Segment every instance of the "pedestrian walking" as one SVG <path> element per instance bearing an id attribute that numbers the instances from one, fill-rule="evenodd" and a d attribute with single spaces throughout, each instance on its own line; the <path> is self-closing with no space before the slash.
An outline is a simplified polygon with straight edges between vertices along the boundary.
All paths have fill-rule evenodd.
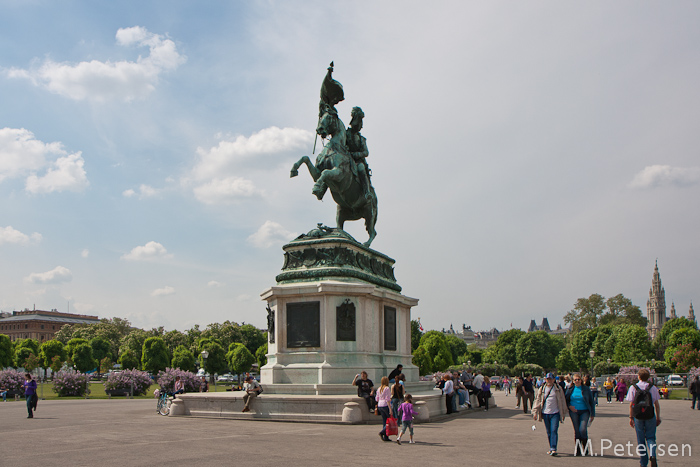
<path id="1" fill-rule="evenodd" d="M 656 431 L 661 422 L 659 401 L 660 397 L 658 389 L 648 381 L 650 376 L 649 369 L 640 369 L 638 373 L 639 380 L 636 384 L 631 386 L 625 399 L 630 402 L 629 421 L 630 426 L 635 429 L 637 441 L 637 451 L 640 455 L 640 467 L 646 467 L 650 463 L 652 467 L 657 467 L 656 454 Z"/>
<path id="2" fill-rule="evenodd" d="M 610 404 L 612 403 L 612 397 L 614 392 L 615 386 L 612 377 L 608 377 L 603 386 L 606 392 L 607 403 Z"/>
<path id="3" fill-rule="evenodd" d="M 617 401 L 621 403 L 621 404 L 624 403 L 624 400 L 628 390 L 627 386 L 624 380 L 620 380 L 617 384 L 616 389 L 617 397 Z"/>
<path id="4" fill-rule="evenodd" d="M 692 396 L 692 401 L 691 410 L 696 408 L 696 400 L 700 399 L 700 377 L 695 376 L 694 380 L 691 384 L 689 389 Z M 699 401 L 697 408 L 700 411 L 700 403 Z"/>
<path id="5" fill-rule="evenodd" d="M 414 439 L 413 420 L 417 414 L 414 410 L 412 398 L 411 394 L 405 394 L 403 403 L 399 407 L 399 415 L 401 422 L 401 430 L 397 438 L 397 444 L 401 445 L 401 438 L 407 429 L 409 430 L 409 444 L 414 444 Z"/>
<path id="6" fill-rule="evenodd" d="M 558 432 L 559 423 L 564 421 L 566 412 L 566 400 L 564 392 L 560 385 L 555 382 L 555 378 L 552 373 L 548 373 L 545 378 L 545 384 L 538 390 L 532 412 L 534 420 L 544 422 L 549 442 L 549 450 L 547 454 L 553 456 L 557 456 Z"/>
<path id="7" fill-rule="evenodd" d="M 597 381 L 595 377 L 593 377 L 590 381 L 590 387 L 593 395 L 594 401 L 596 406 L 598 406 L 599 389 Z"/>
<path id="8" fill-rule="evenodd" d="M 530 409 L 534 401 L 534 394 L 535 392 L 532 381 L 532 375 L 530 374 L 524 378 L 523 383 L 523 409 L 524 413 L 528 414 L 528 401 L 530 404 Z"/>
<path id="9" fill-rule="evenodd" d="M 391 441 L 389 437 L 386 433 L 386 425 L 387 419 L 392 415 L 391 403 L 391 391 L 389 387 L 389 378 L 385 376 L 381 378 L 381 383 L 380 387 L 376 392 L 377 408 L 382 418 L 383 427 L 379 434 L 380 438 L 384 441 Z"/>
<path id="10" fill-rule="evenodd" d="M 518 409 L 520 408 L 522 399 L 523 399 L 523 378 L 521 375 L 517 380 L 515 387 L 516 404 L 515 408 Z"/>
<path id="11" fill-rule="evenodd" d="M 582 378 L 580 374 L 576 373 L 572 379 L 572 386 L 568 388 L 565 394 L 566 402 L 574 429 L 575 437 L 575 445 L 574 456 L 583 456 L 587 454 L 592 455 L 592 451 L 589 446 L 587 429 L 589 421 L 592 422 L 595 416 L 595 407 L 590 389 L 586 386 L 582 384 Z"/>
<path id="12" fill-rule="evenodd" d="M 37 384 L 32 378 L 31 373 L 25 373 L 25 381 L 23 385 L 24 386 L 26 403 L 27 406 L 28 416 L 27 418 L 33 418 L 33 411 L 35 408 L 33 399 L 36 394 Z"/>

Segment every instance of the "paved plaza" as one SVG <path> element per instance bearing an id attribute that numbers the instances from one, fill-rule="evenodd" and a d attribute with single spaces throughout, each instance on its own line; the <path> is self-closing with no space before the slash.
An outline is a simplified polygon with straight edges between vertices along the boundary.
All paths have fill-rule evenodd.
<path id="1" fill-rule="evenodd" d="M 156 400 L 82 400 L 40 401 L 34 420 L 26 419 L 25 402 L 0 402 L 0 466 L 38 465 L 64 466 L 241 465 L 327 466 L 346 465 L 442 465 L 446 463 L 489 465 L 639 466 L 636 456 L 628 456 L 626 442 L 634 440 L 634 431 L 627 423 L 628 405 L 602 403 L 590 431 L 596 453 L 600 453 L 602 437 L 624 446 L 624 455 L 616 457 L 611 446 L 602 458 L 573 458 L 573 430 L 568 419 L 560 428 L 560 456 L 555 459 L 544 454 L 548 449 L 544 426 L 538 422 L 534 431 L 532 418 L 515 409 L 515 398 L 496 392 L 498 407 L 487 412 L 474 411 L 437 422 L 415 426 L 415 445 L 382 442 L 378 435 L 379 425 L 347 425 L 224 420 L 183 417 L 163 417 L 155 413 Z M 689 444 L 693 451 L 684 457 L 667 455 L 659 459 L 659 465 L 700 466 L 700 411 L 690 411 L 690 401 L 661 401 L 663 422 L 658 432 L 658 443 Z"/>

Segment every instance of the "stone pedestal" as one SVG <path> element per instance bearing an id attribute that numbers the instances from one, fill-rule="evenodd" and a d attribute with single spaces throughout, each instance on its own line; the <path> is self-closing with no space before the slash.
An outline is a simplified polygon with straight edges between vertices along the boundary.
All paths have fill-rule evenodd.
<path id="1" fill-rule="evenodd" d="M 285 392 L 284 385 L 288 385 L 288 393 L 301 394 L 307 385 L 348 385 L 360 371 L 366 371 L 377 387 L 381 377 L 389 374 L 400 363 L 407 381 L 419 381 L 418 368 L 412 364 L 410 310 L 419 300 L 402 295 L 394 277 L 394 259 L 360 244 L 343 231 L 320 226 L 284 246 L 285 256 L 282 272 L 276 278 L 278 284 L 263 292 L 260 297 L 267 302 L 268 316 L 268 362 L 261 370 L 261 382 L 265 385 L 273 385 L 275 394 Z M 314 392 L 323 394 L 324 390 L 316 387 Z"/>

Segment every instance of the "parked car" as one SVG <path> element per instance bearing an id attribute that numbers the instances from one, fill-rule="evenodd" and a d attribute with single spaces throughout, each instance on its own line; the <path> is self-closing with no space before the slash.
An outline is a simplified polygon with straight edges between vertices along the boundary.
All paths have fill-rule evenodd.
<path id="1" fill-rule="evenodd" d="M 235 378 L 234 377 L 232 374 L 226 374 L 222 375 L 217 378 L 217 382 L 233 382 Z"/>
<path id="2" fill-rule="evenodd" d="M 684 384 L 683 378 L 679 375 L 669 375 L 666 381 L 668 386 L 683 386 Z"/>

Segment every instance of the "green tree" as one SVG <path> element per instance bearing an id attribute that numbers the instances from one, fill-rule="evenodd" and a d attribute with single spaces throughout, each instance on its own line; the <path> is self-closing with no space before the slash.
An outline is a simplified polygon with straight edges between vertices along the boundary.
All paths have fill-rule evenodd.
<path id="1" fill-rule="evenodd" d="M 227 372 L 228 366 L 224 349 L 219 342 L 213 339 L 208 339 L 204 338 L 199 341 L 198 349 L 198 353 L 200 356 L 200 366 L 206 369 L 204 370 L 211 374 L 223 374 Z M 206 365 L 203 364 L 201 354 L 202 350 L 206 350 L 209 354 L 206 360 Z"/>
<path id="2" fill-rule="evenodd" d="M 89 343 L 86 339 L 77 337 L 76 338 L 72 338 L 66 343 L 64 348 L 65 350 L 67 359 L 73 359 L 73 355 L 75 348 L 79 345 L 85 344 L 89 345 Z"/>
<path id="3" fill-rule="evenodd" d="M 121 365 L 122 369 L 139 369 L 140 365 L 140 361 L 137 355 L 132 349 L 126 348 L 120 354 L 117 362 Z"/>
<path id="4" fill-rule="evenodd" d="M 559 353 L 555 361 L 557 369 L 559 373 L 565 373 L 577 371 L 578 367 L 570 352 L 569 348 L 564 347 Z"/>
<path id="5" fill-rule="evenodd" d="M 242 333 L 241 327 L 238 323 L 229 321 L 228 320 L 222 323 L 210 323 L 205 330 L 200 333 L 193 342 L 196 342 L 202 338 L 213 339 L 220 343 L 225 350 L 234 342 L 245 343 L 244 337 Z M 194 328 L 198 330 L 198 326 Z"/>
<path id="6" fill-rule="evenodd" d="M 111 357 L 107 356 L 100 360 L 99 365 L 99 371 L 102 373 L 107 373 L 112 367 L 112 362 Z"/>
<path id="7" fill-rule="evenodd" d="M 252 365 L 255 361 L 254 355 L 250 352 L 246 346 L 238 343 L 232 343 L 226 355 L 226 358 L 228 365 L 232 372 L 239 375 L 250 370 Z"/>
<path id="8" fill-rule="evenodd" d="M 418 320 L 411 320 L 411 348 L 412 352 L 416 350 L 420 344 L 420 340 L 423 334 L 423 333 L 420 329 L 420 324 Z"/>
<path id="9" fill-rule="evenodd" d="M 89 343 L 83 342 L 84 343 L 79 343 L 72 348 L 72 360 L 74 365 L 77 370 L 83 373 L 90 371 L 96 368 L 97 364 L 92 353 L 92 348 Z"/>
<path id="10" fill-rule="evenodd" d="M 93 358 L 99 362 L 106 358 L 111 362 L 112 356 L 111 349 L 112 347 L 110 342 L 106 339 L 97 335 L 88 342 L 92 348 L 93 354 Z M 98 375 L 100 370 L 98 365 Z"/>
<path id="11" fill-rule="evenodd" d="M 193 350 L 190 346 L 190 343 L 187 335 L 177 330 L 173 330 L 164 334 L 163 338 L 170 353 L 174 357 L 175 351 L 178 347 L 183 346 L 187 348 L 193 355 Z"/>
<path id="12" fill-rule="evenodd" d="M 143 345 L 146 339 L 153 336 L 141 329 L 133 329 L 130 333 L 123 337 L 120 341 L 119 353 L 120 357 L 127 350 L 131 351 L 138 362 L 141 361 Z"/>
<path id="13" fill-rule="evenodd" d="M 433 371 L 433 363 L 429 353 L 423 346 L 419 346 L 413 353 L 412 363 L 419 368 L 419 375 L 427 375 Z"/>
<path id="14" fill-rule="evenodd" d="M 40 351 L 40 345 L 38 341 L 34 339 L 23 339 L 15 342 L 15 346 L 14 349 L 16 353 L 19 348 L 25 348 L 30 349 L 31 353 L 35 355 L 39 355 Z"/>
<path id="15" fill-rule="evenodd" d="M 419 347 L 423 347 L 428 353 L 432 361 L 433 371 L 442 371 L 455 363 L 452 360 L 451 352 L 448 346 L 446 337 L 442 332 L 436 331 L 428 331 L 422 336 Z"/>
<path id="16" fill-rule="evenodd" d="M 43 368 L 48 368 L 52 367 L 54 357 L 58 356 L 60 360 L 61 364 L 65 361 L 66 355 L 63 344 L 57 340 L 53 339 L 45 342 L 41 345 L 41 350 L 40 355 L 42 359 L 42 363 Z"/>
<path id="17" fill-rule="evenodd" d="M 632 303 L 632 301 L 620 294 L 607 299 L 606 304 L 608 311 L 600 319 L 599 324 L 631 324 L 646 327 L 648 321 L 643 316 L 640 308 Z"/>
<path id="18" fill-rule="evenodd" d="M 558 341 L 552 338 L 550 334 L 545 331 L 534 331 L 521 336 L 516 345 L 516 356 L 518 363 L 532 363 L 548 369 L 554 368 L 556 358 L 563 347 L 563 341 Z"/>
<path id="19" fill-rule="evenodd" d="M 579 298 L 575 304 L 573 309 L 568 312 L 564 318 L 565 323 L 570 324 L 572 332 L 577 333 L 581 330 L 595 328 L 599 323 L 600 319 L 604 313 L 606 306 L 605 298 L 598 294 L 593 294 L 586 298 Z"/>
<path id="20" fill-rule="evenodd" d="M 679 328 L 674 331 L 669 337 L 668 342 L 669 347 L 678 347 L 682 345 L 689 344 L 696 349 L 700 349 L 700 331 L 690 328 Z"/>
<path id="21" fill-rule="evenodd" d="M 242 336 L 242 340 L 238 341 L 244 344 L 251 354 L 254 354 L 260 346 L 267 342 L 267 337 L 265 333 L 251 324 L 245 324 L 240 327 L 240 331 Z"/>
<path id="22" fill-rule="evenodd" d="M 653 354 L 646 329 L 641 326 L 624 324 L 617 326 L 615 332 L 617 333 L 616 344 L 612 360 L 619 363 L 629 363 L 647 360 L 651 358 Z"/>
<path id="23" fill-rule="evenodd" d="M 462 339 L 454 335 L 446 335 L 446 340 L 453 362 L 458 362 L 461 356 L 463 356 L 467 351 L 467 346 L 466 342 Z"/>
<path id="24" fill-rule="evenodd" d="M 52 359 L 51 362 L 50 367 L 54 375 L 59 371 L 60 371 L 63 366 L 64 360 L 63 361 L 59 355 L 55 355 Z"/>
<path id="25" fill-rule="evenodd" d="M 516 348 L 518 341 L 527 333 L 519 329 L 510 329 L 500 334 L 495 343 L 488 347 L 489 352 L 484 352 L 483 358 L 483 362 L 488 363 L 495 361 L 499 363 L 504 364 L 512 368 L 514 366 L 518 363 Z"/>
<path id="26" fill-rule="evenodd" d="M 668 340 L 669 342 L 670 337 L 676 329 L 687 328 L 697 330 L 699 330 L 695 321 L 689 320 L 685 317 L 681 317 L 668 320 L 662 327 L 653 341 L 652 346 L 655 351 L 658 358 L 663 358 L 666 350 L 669 345 Z"/>
<path id="27" fill-rule="evenodd" d="M 194 372 L 196 368 L 195 362 L 195 358 L 193 354 L 186 345 L 180 345 L 174 350 L 171 364 L 171 368 L 178 368 L 185 371 L 189 371 Z"/>
<path id="28" fill-rule="evenodd" d="M 170 359 L 165 341 L 160 337 L 149 337 L 144 342 L 142 350 L 141 365 L 143 370 L 155 374 L 166 369 L 170 363 Z"/>
<path id="29" fill-rule="evenodd" d="M 473 343 L 467 346 L 467 352 L 463 355 L 462 355 L 458 361 L 458 363 L 466 363 L 475 366 L 482 363 L 483 350 Z"/>
<path id="30" fill-rule="evenodd" d="M 263 366 L 267 363 L 268 344 L 267 342 L 261 346 L 257 349 L 255 354 L 256 360 L 258 364 L 258 368 L 261 370 Z"/>
<path id="31" fill-rule="evenodd" d="M 0 369 L 12 366 L 13 362 L 14 353 L 11 339 L 5 334 L 0 334 Z"/>
<path id="32" fill-rule="evenodd" d="M 593 348 L 593 344 L 597 338 L 598 328 L 594 328 L 592 329 L 584 329 L 578 332 L 573 336 L 570 347 L 571 356 L 579 369 L 585 369 L 590 368 L 591 363 L 590 352 Z"/>

